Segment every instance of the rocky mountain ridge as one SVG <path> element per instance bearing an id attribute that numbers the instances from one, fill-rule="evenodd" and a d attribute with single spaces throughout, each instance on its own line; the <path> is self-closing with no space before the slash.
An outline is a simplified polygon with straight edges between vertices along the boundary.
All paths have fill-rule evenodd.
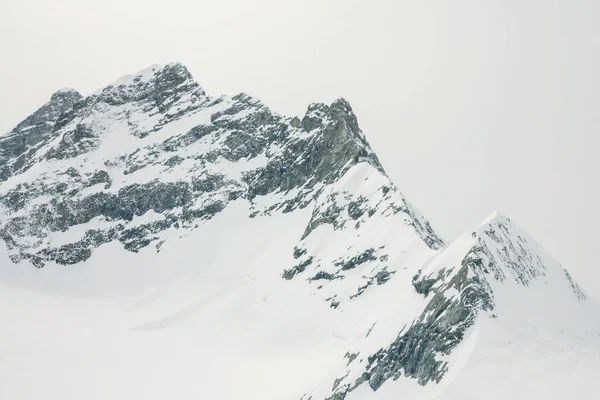
<path id="1" fill-rule="evenodd" d="M 323 335 L 313 338 L 315 347 L 330 342 L 331 360 L 319 378 L 283 392 L 289 398 L 347 400 L 368 386 L 374 397 L 393 382 L 407 378 L 425 388 L 443 384 L 471 332 L 487 318 L 502 321 L 511 314 L 503 311 L 513 292 L 538 290 L 541 299 L 557 297 L 573 310 L 590 301 L 565 269 L 506 217 L 496 213 L 452 244 L 446 244 L 417 209 L 408 202 L 388 177 L 358 124 L 357 118 L 347 100 L 310 104 L 303 118 L 281 116 L 250 95 L 210 97 L 194 79 L 184 65 L 176 63 L 151 67 L 121 79 L 85 97 L 73 90 L 62 90 L 0 140 L 0 235 L 12 268 L 84 268 L 106 256 L 101 250 L 111 246 L 118 260 L 135 258 L 163 269 L 181 251 L 180 244 L 199 233 L 235 231 L 246 224 L 272 224 L 272 231 L 254 233 L 267 242 L 277 242 L 279 234 L 294 245 L 263 251 L 241 241 L 230 244 L 250 259 L 231 261 L 228 249 L 222 256 L 202 257 L 214 250 L 207 244 L 192 242 L 189 260 L 203 259 L 205 263 L 192 268 L 220 276 L 217 287 L 225 293 L 223 302 L 228 313 L 230 282 L 244 277 L 262 283 L 271 295 L 250 293 L 244 303 L 261 303 L 271 296 L 279 303 L 303 305 L 294 320 L 286 310 L 274 309 L 268 319 L 289 320 L 292 332 L 321 320 Z M 228 215 L 240 212 L 233 223 L 227 221 Z M 307 309 L 319 316 L 306 318 Z"/>
<path id="2" fill-rule="evenodd" d="M 134 251 L 160 240 L 158 233 L 171 227 L 192 227 L 223 209 L 229 202 L 241 197 L 251 202 L 257 197 L 273 193 L 281 194 L 279 201 L 259 209 L 252 205 L 252 216 L 281 209 L 285 212 L 307 206 L 322 188 L 344 174 L 359 158 L 383 174 L 383 169 L 368 144 L 347 101 L 340 99 L 330 105 L 311 104 L 302 120 L 279 116 L 260 102 L 245 94 L 228 97 L 211 98 L 205 94 L 183 65 L 175 63 L 162 67 L 154 66 L 131 77 L 124 78 L 85 98 L 73 91 L 56 93 L 49 102 L 0 141 L 0 151 L 7 155 L 6 164 L 21 167 L 5 177 L 1 202 L 8 219 L 0 229 L 0 235 L 8 244 L 14 262 L 25 257 L 41 268 L 47 260 L 69 265 L 86 260 L 97 245 L 119 239 L 127 249 Z M 81 240 L 52 248 L 46 239 L 52 234 L 68 231 L 70 227 L 88 223 L 96 218 L 111 226 L 107 229 L 89 229 Z M 440 242 L 434 232 L 405 206 L 399 205 L 432 245 L 439 246 Z M 128 228 L 132 220 L 150 211 L 166 216 L 158 220 Z M 19 137 L 32 138 L 28 147 L 13 149 L 12 144 Z M 33 180 L 24 182 L 20 179 L 34 165 L 40 173 Z M 31 118 L 39 122 L 34 134 L 21 132 Z M 119 137 L 114 138 L 114 149 L 105 142 L 118 135 L 131 144 L 120 149 Z M 34 243 L 19 243 L 19 237 L 37 238 Z M 37 200 L 44 195 L 53 197 L 41 205 Z M 390 183 L 388 190 L 397 191 Z M 360 198 L 354 207 L 359 208 Z"/>

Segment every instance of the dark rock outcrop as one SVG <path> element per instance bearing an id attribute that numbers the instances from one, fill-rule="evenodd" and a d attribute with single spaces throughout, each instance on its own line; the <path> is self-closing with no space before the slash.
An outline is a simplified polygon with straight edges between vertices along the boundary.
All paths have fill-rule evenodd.
<path id="1" fill-rule="evenodd" d="M 24 168 L 38 149 L 44 144 L 48 142 L 55 137 L 55 126 L 60 117 L 73 108 L 76 103 L 80 101 L 82 97 L 77 91 L 70 89 L 63 89 L 53 94 L 49 102 L 45 104 L 20 123 L 10 132 L 4 136 L 0 136 L 0 182 L 6 180 L 13 174 Z"/>

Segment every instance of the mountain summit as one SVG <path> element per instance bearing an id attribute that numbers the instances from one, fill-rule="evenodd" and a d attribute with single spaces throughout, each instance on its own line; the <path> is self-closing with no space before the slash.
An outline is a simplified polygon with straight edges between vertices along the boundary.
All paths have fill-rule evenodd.
<path id="1" fill-rule="evenodd" d="M 388 178 L 346 99 L 309 105 L 304 116 L 290 117 L 277 114 L 249 94 L 213 97 L 205 92 L 182 63 L 170 63 L 127 75 L 86 97 L 69 88 L 62 90 L 0 140 L 0 301 L 11 306 L 0 309 L 0 316 L 11 323 L 0 336 L 1 398 L 86 398 L 329 399 L 536 398 L 569 394 L 573 386 L 593 394 L 598 388 L 594 375 L 600 370 L 600 312 L 569 274 L 509 218 L 496 213 L 449 245 Z M 550 374 L 530 373 L 542 359 L 555 369 Z"/>

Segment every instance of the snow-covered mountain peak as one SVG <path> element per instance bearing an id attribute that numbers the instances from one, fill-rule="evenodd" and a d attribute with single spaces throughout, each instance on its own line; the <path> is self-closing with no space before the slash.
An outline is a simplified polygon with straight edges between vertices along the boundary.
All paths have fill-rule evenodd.
<path id="1" fill-rule="evenodd" d="M 497 211 L 494 211 L 483 220 L 477 227 L 486 226 L 492 224 L 496 222 L 511 222 L 510 218 L 504 214 L 496 210 Z"/>
<path id="2" fill-rule="evenodd" d="M 13 377 L 16 368 L 1 369 L 13 354 L 32 354 L 26 374 L 49 380 L 33 388 L 31 398 L 47 397 L 50 390 L 58 390 L 56 398 L 88 398 L 91 386 L 97 398 L 172 398 L 158 387 L 167 379 L 177 398 L 345 400 L 424 398 L 448 385 L 480 347 L 478 338 L 505 332 L 508 338 L 524 336 L 521 327 L 567 332 L 569 326 L 596 336 L 594 308 L 570 275 L 509 218 L 496 212 L 449 245 L 390 180 L 366 138 L 348 100 L 310 104 L 302 117 L 282 116 L 248 93 L 215 97 L 206 94 L 182 64 L 155 65 L 124 77 L 84 98 L 73 90 L 60 90 L 0 142 L 0 302 L 16 306 L 0 308 L 0 318 L 16 322 L 8 326 L 9 341 L 0 340 L 0 376 Z M 100 370 L 102 384 L 57 376 L 38 359 L 62 359 L 95 377 Z M 32 315 L 49 307 L 56 311 L 50 324 L 44 314 L 36 326 L 14 316 Z M 19 398 L 27 385 L 0 385 L 9 398 Z M 80 334 L 84 345 L 74 349 L 71 338 Z M 57 382 L 74 381 L 75 388 L 57 388 Z M 26 296 L 27 302 L 12 301 L 12 296 Z M 87 345 L 97 331 L 95 346 Z M 105 354 L 117 354 L 117 364 Z"/>
<path id="3" fill-rule="evenodd" d="M 93 93 L 91 97 L 97 96 L 99 100 L 107 103 L 113 105 L 123 104 L 128 102 L 145 100 L 149 98 L 155 101 L 159 107 L 165 99 L 170 97 L 183 95 L 185 93 L 191 94 L 192 91 L 195 96 L 204 95 L 204 91 L 200 88 L 199 84 L 194 81 L 192 75 L 184 65 L 180 63 L 171 63 L 163 65 L 155 65 L 148 67 L 133 74 L 124 76 L 105 87 Z"/>
<path id="4" fill-rule="evenodd" d="M 123 78 L 84 99 L 73 98 L 73 103 L 45 126 L 45 133 L 33 147 L 24 147 L 8 161 L 13 163 L 0 190 L 0 211 L 4 213 L 0 235 L 6 239 L 13 261 L 30 260 L 38 267 L 48 263 L 73 264 L 87 260 L 98 246 L 115 241 L 121 242 L 128 250 L 137 252 L 151 245 L 157 252 L 175 228 L 193 230 L 225 209 L 231 202 L 245 201 L 251 218 L 308 208 L 314 211 L 299 237 L 304 241 L 319 227 L 330 225 L 336 230 L 359 230 L 371 220 L 380 219 L 392 227 L 392 215 L 426 249 L 439 249 L 443 243 L 428 223 L 403 197 L 387 177 L 361 129 L 349 103 L 341 98 L 329 105 L 312 103 L 302 119 L 281 116 L 248 94 L 213 98 L 205 94 L 182 63 L 173 63 L 162 66 L 153 66 Z M 314 268 L 320 268 L 319 261 L 342 263 L 341 248 L 326 256 L 313 254 L 307 241 L 305 257 L 314 257 Z M 301 258 L 299 265 L 280 271 L 287 278 L 309 265 Z M 373 252 L 376 243 L 367 241 L 359 252 Z M 151 222 L 139 224 L 150 212 L 154 215 Z M 375 273 L 387 267 L 383 264 L 377 266 Z M 61 92 L 68 97 L 73 92 Z"/>
<path id="5" fill-rule="evenodd" d="M 106 88 L 111 86 L 116 88 L 121 87 L 135 86 L 137 84 L 146 84 L 154 81 L 160 78 L 160 77 L 169 75 L 173 78 L 177 78 L 182 81 L 187 80 L 193 80 L 192 76 L 186 66 L 178 62 L 173 62 L 161 65 L 159 64 L 154 64 L 138 71 L 134 73 L 125 75 L 102 88 L 94 92 L 94 94 L 100 93 Z"/>
<path id="6" fill-rule="evenodd" d="M 414 280 L 419 284 L 433 284 L 432 289 L 441 284 L 457 273 L 463 268 L 471 274 L 480 274 L 480 279 L 494 283 L 514 284 L 526 287 L 534 284 L 538 281 L 547 282 L 551 279 L 572 285 L 572 295 L 577 299 L 586 299 L 585 295 L 581 289 L 571 278 L 561 265 L 550 256 L 535 239 L 521 229 L 508 217 L 498 212 L 494 212 L 472 230 L 464 234 L 442 252 L 434 257 L 421 272 L 419 278 Z"/>

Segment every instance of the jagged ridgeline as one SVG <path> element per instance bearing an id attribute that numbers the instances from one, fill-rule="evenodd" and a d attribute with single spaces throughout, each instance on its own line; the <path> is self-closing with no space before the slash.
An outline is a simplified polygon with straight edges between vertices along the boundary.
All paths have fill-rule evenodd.
<path id="1" fill-rule="evenodd" d="M 63 90 L 54 94 L 49 101 L 0 140 L 0 201 L 5 217 L 1 223 L 0 236 L 8 245 L 13 262 L 26 258 L 40 268 L 48 261 L 64 264 L 73 264 L 86 260 L 99 245 L 118 239 L 127 250 L 136 251 L 153 243 L 157 248 L 163 239 L 160 233 L 171 228 L 194 228 L 203 220 L 210 218 L 240 197 L 248 201 L 251 217 L 268 214 L 274 211 L 290 212 L 299 207 L 307 207 L 323 190 L 324 186 L 333 183 L 358 162 L 367 163 L 383 175 L 383 169 L 360 129 L 348 101 L 341 99 L 329 105 L 311 103 L 304 118 L 290 118 L 276 114 L 261 102 L 246 94 L 213 98 L 206 94 L 183 65 L 176 63 L 160 67 L 156 66 L 124 78 L 87 97 L 83 97 L 74 90 Z M 79 241 L 54 245 L 48 238 L 55 232 L 64 232 L 82 223 L 90 226 Z M 415 218 L 415 227 L 433 248 L 442 243 L 427 225 Z M 334 211 L 321 218 L 316 214 L 305 235 L 317 225 L 334 219 Z M 253 199 L 277 193 L 279 197 L 266 206 L 258 207 Z M 161 215 L 154 221 L 142 224 L 131 221 L 149 212 Z M 408 206 L 400 204 L 397 211 L 413 214 Z M 350 206 L 360 214 L 361 198 Z M 396 190 L 389 184 L 387 190 Z"/>
<path id="2" fill-rule="evenodd" d="M 135 326 L 132 343 L 137 343 L 138 328 L 149 329 L 189 314 L 213 320 L 214 326 L 203 326 L 194 345 L 206 352 L 210 366 L 218 358 L 237 360 L 230 343 L 242 343 L 247 358 L 264 359 L 263 343 L 281 339 L 268 380 L 285 382 L 277 398 L 358 400 L 361 393 L 380 395 L 386 386 L 403 379 L 425 389 L 442 383 L 455 364 L 467 364 L 468 353 L 458 351 L 475 329 L 493 320 L 492 334 L 503 329 L 505 318 L 529 312 L 523 320 L 544 324 L 543 313 L 552 303 L 562 331 L 595 318 L 572 319 L 587 298 L 569 274 L 508 218 L 497 213 L 447 247 L 425 218 L 403 196 L 388 177 L 361 130 L 350 104 L 342 98 L 330 104 L 312 103 L 302 118 L 282 116 L 248 94 L 214 97 L 207 95 L 181 63 L 150 67 L 85 96 L 65 88 L 8 133 L 0 137 L 0 237 L 8 253 L 10 267 L 30 268 L 37 273 L 82 268 L 102 257 L 101 246 L 112 246 L 116 260 L 139 256 L 145 268 L 188 262 L 207 273 L 192 281 L 192 305 L 168 317 Z M 184 241 L 201 232 L 231 232 L 243 227 L 262 227 L 261 223 L 272 224 L 272 228 L 250 233 L 264 236 L 259 243 L 285 243 L 268 253 L 245 243 L 228 242 L 213 253 L 208 244 Z M 202 338 L 213 328 L 217 338 L 231 333 L 229 315 L 240 315 L 238 308 L 248 305 L 261 317 L 255 325 L 250 319 L 221 347 L 203 344 Z M 255 372 L 228 362 L 221 374 L 231 381 L 242 381 Z M 290 336 L 305 345 L 307 361 L 279 356 L 281 348 L 297 356 Z M 529 290 L 536 294 L 510 309 L 512 298 Z M 181 243 L 191 243 L 184 261 L 173 256 Z M 225 257 L 219 251 L 234 253 L 239 249 L 249 260 Z M 154 303 L 143 296 L 135 307 L 152 309 Z M 156 291 L 158 299 L 178 292 L 170 287 Z M 215 384 L 214 392 L 221 393 L 224 385 Z M 263 398 L 251 392 L 243 393 L 249 398 Z M 211 301 L 197 300 L 208 292 Z M 267 320 L 285 322 L 265 326 Z M 202 250 L 213 255 L 204 259 Z"/>

